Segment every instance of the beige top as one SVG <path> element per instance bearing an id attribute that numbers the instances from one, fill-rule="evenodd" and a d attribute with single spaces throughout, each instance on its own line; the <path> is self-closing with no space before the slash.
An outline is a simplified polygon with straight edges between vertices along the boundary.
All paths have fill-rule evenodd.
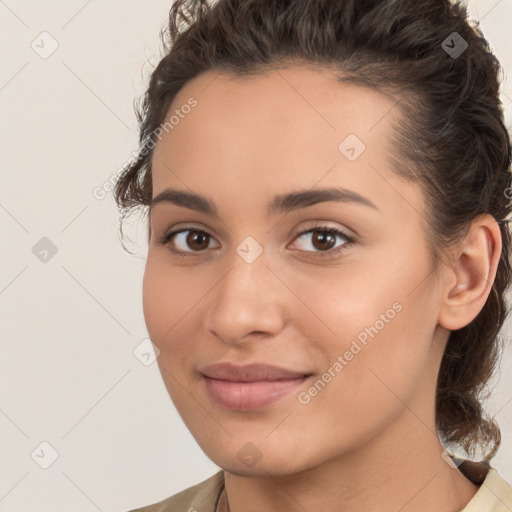
<path id="1" fill-rule="evenodd" d="M 480 487 L 476 494 L 461 512 L 512 512 L 512 488 L 499 474 L 496 469 L 467 460 L 462 461 L 455 457 L 458 468 L 464 475 Z M 207 479 L 164 500 L 154 504 L 133 510 L 128 512 L 219 512 L 227 510 L 224 489 L 224 470 L 220 470 Z"/>

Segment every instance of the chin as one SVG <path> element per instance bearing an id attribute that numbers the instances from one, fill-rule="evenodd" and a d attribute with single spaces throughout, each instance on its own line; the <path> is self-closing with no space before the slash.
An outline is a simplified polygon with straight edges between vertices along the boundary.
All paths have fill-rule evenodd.
<path id="1" fill-rule="evenodd" d="M 309 468 L 306 461 L 299 461 L 295 458 L 293 453 L 277 453 L 273 452 L 271 457 L 263 454 L 256 462 L 244 461 L 244 453 L 234 453 L 232 457 L 226 457 L 226 450 L 219 454 L 205 452 L 212 462 L 221 468 L 225 471 L 238 476 L 257 477 L 281 477 L 294 474 L 299 473 Z"/>

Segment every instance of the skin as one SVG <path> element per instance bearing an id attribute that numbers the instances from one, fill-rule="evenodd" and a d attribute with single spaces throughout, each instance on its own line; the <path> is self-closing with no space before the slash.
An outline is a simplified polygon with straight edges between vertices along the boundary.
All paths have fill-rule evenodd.
<path id="1" fill-rule="evenodd" d="M 153 157 L 153 198 L 169 186 L 208 197 L 218 207 L 217 217 L 165 202 L 151 208 L 150 240 L 143 284 L 144 315 L 150 337 L 160 350 L 158 362 L 167 390 L 181 417 L 207 456 L 225 471 L 227 496 L 231 512 L 299 510 L 409 512 L 461 510 L 479 489 L 444 460 L 434 421 L 436 380 L 449 331 L 468 325 L 483 307 L 496 272 L 501 246 L 499 227 L 491 216 L 476 218 L 465 239 L 449 252 L 439 276 L 434 273 L 427 246 L 424 196 L 420 187 L 395 175 L 387 158 L 392 151 L 388 138 L 400 113 L 392 100 L 366 88 L 337 82 L 328 71 L 297 66 L 239 80 L 210 70 L 189 81 L 173 101 L 171 112 L 194 97 L 199 104 L 157 143 Z M 224 409 L 211 400 L 198 369 L 221 360 L 241 364 L 261 362 L 315 374 L 294 392 L 262 410 L 245 412 Z M 267 215 L 267 204 L 275 194 L 332 186 L 348 188 L 373 201 L 377 209 L 353 202 L 322 202 L 287 214 Z M 358 334 L 378 320 L 396 302 L 403 307 L 307 404 L 299 403 L 298 394 L 306 391 L 347 351 Z M 347 243 L 339 235 L 326 249 L 314 241 L 315 231 L 297 238 L 297 233 L 325 223 L 355 237 L 355 243 L 330 256 L 325 250 Z M 191 225 L 210 234 L 206 242 L 186 244 L 186 233 L 164 245 L 158 242 L 166 232 Z M 350 132 L 365 143 L 367 149 L 352 163 L 337 148 Z M 254 238 L 264 251 L 250 264 L 235 251 L 248 235 Z M 250 467 L 236 455 L 248 442 L 255 446 L 247 449 L 262 456 Z M 190 254 L 180 258 L 169 251 L 171 245 Z"/>

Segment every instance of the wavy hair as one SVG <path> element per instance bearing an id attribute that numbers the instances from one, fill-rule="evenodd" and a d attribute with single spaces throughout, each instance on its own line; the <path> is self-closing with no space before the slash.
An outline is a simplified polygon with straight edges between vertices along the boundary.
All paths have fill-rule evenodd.
<path id="1" fill-rule="evenodd" d="M 499 225 L 502 238 L 502 250 L 495 279 L 485 305 L 471 323 L 459 330 L 451 331 L 439 371 L 436 394 L 436 426 L 443 444 L 458 444 L 471 456 L 479 446 L 484 451 L 486 463 L 495 455 L 502 440 L 497 422 L 485 414 L 481 401 L 488 396 L 488 384 L 496 369 L 502 349 L 500 331 L 507 314 L 506 291 L 511 278 L 509 217 L 511 212 L 512 181 L 510 172 L 511 148 L 499 95 L 501 67 L 476 23 L 470 22 L 465 6 L 445 0 L 242 0 L 177 0 L 171 5 L 168 25 L 162 33 L 164 54 L 151 75 L 148 87 L 136 112 L 140 131 L 138 157 L 126 165 L 114 188 L 114 196 L 123 217 L 137 207 L 148 207 L 152 198 L 151 159 L 157 133 L 175 96 L 189 80 L 207 70 L 231 73 L 241 77 L 268 71 L 278 66 L 299 65 L 328 68 L 341 80 L 374 89 L 394 99 L 402 114 L 400 122 L 393 127 L 393 167 L 397 174 L 420 185 L 426 197 L 429 246 L 436 271 L 447 248 L 467 234 L 471 221 L 482 214 L 491 214 Z"/>

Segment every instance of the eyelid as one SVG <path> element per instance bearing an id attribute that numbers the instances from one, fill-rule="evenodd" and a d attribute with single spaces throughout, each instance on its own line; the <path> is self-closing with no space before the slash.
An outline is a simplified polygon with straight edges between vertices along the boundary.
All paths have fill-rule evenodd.
<path id="1" fill-rule="evenodd" d="M 180 223 L 173 225 L 169 228 L 165 230 L 163 234 L 158 238 L 158 242 L 162 242 L 172 234 L 176 235 L 181 232 L 190 230 L 191 231 L 195 231 L 207 233 L 211 238 L 215 238 L 209 230 L 200 225 L 196 225 L 195 223 L 188 223 Z"/>
<path id="2" fill-rule="evenodd" d="M 316 224 L 308 228 L 298 231 L 294 236 L 293 243 L 304 235 L 309 233 L 320 232 L 330 233 L 332 235 L 336 238 L 342 237 L 345 241 L 345 242 L 338 246 L 324 251 L 307 251 L 298 249 L 298 251 L 314 257 L 326 259 L 330 257 L 332 258 L 337 257 L 340 253 L 356 243 L 357 242 L 356 238 L 346 233 L 345 229 L 324 224 Z"/>
<path id="3" fill-rule="evenodd" d="M 351 231 L 341 227 L 328 225 L 328 221 L 311 221 L 310 227 L 303 227 L 294 231 L 292 243 L 303 235 L 317 231 L 330 232 L 334 233 L 334 236 L 344 238 L 345 242 L 339 246 L 325 251 L 308 251 L 297 249 L 296 250 L 315 257 L 326 258 L 333 257 L 346 248 L 353 245 L 358 242 L 358 237 L 346 232 Z M 217 240 L 207 229 L 190 224 L 177 225 L 166 231 L 156 242 L 161 245 L 168 245 L 172 238 L 184 232 L 190 231 L 194 231 L 205 234 L 212 240 Z M 172 248 L 168 249 L 174 254 L 180 256 L 191 256 L 202 255 L 208 251 L 206 249 L 198 251 L 184 251 Z"/>
<path id="4" fill-rule="evenodd" d="M 327 220 L 314 220 L 312 221 L 307 221 L 306 226 L 302 225 L 302 227 L 298 228 L 293 232 L 292 236 L 296 237 L 313 229 L 319 230 L 320 228 L 329 229 L 334 229 L 342 232 L 346 238 L 355 241 L 359 241 L 359 234 L 352 229 L 350 229 L 336 225 L 326 225 L 332 222 Z M 193 222 L 179 223 L 166 230 L 160 238 L 161 239 L 165 238 L 169 233 L 174 232 L 174 233 L 185 230 L 195 230 L 206 233 L 211 237 L 215 238 L 208 229 L 199 224 Z"/>
<path id="5" fill-rule="evenodd" d="M 354 241 L 358 241 L 360 237 L 354 230 L 347 228 L 343 225 L 333 224 L 333 221 L 318 219 L 320 220 L 308 221 L 300 228 L 295 231 L 293 236 L 298 236 L 312 230 L 335 230 L 341 232 L 346 239 Z"/>

